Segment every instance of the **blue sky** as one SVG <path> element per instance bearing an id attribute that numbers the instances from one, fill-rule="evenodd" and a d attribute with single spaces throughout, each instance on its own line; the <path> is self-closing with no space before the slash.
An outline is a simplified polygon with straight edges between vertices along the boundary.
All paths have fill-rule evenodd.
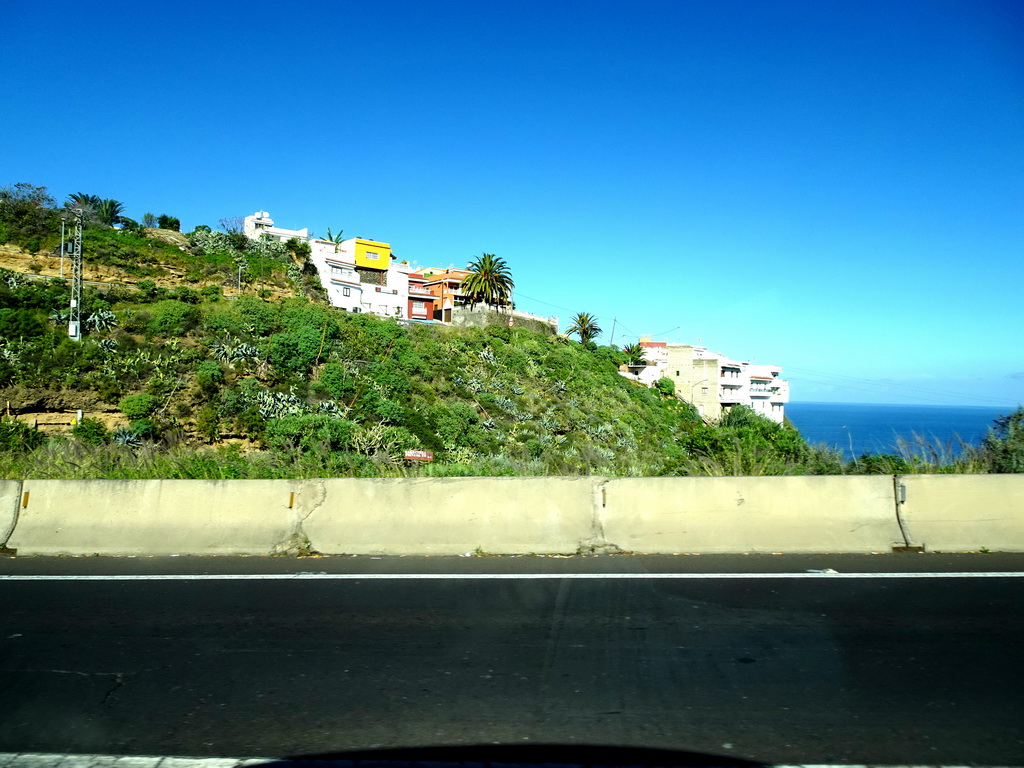
<path id="1" fill-rule="evenodd" d="M 579 310 L 598 315 L 607 341 L 627 343 L 646 333 L 663 340 L 703 344 L 730 357 L 782 365 L 796 400 L 1014 406 L 1024 399 L 1024 315 L 1020 300 L 1024 260 L 1024 6 L 1010 1 L 602 2 L 258 2 L 92 3 L 39 1 L 6 5 L 0 13 L 5 52 L 0 91 L 0 185 L 23 181 L 47 186 L 58 199 L 79 191 L 123 200 L 129 216 L 166 213 L 180 217 L 184 228 L 266 209 L 280 226 L 386 240 L 400 257 L 424 265 L 461 265 L 485 251 L 504 257 L 513 270 L 519 308 L 568 321 Z"/>

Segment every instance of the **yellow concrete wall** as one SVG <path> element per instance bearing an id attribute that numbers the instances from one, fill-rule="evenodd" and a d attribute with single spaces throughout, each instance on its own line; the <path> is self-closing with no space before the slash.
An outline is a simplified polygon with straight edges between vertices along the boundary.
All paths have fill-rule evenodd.
<path id="1" fill-rule="evenodd" d="M 21 481 L 9 480 L 0 480 L 0 547 L 4 546 L 14 529 L 18 513 L 18 508 L 21 498 Z"/>
<path id="2" fill-rule="evenodd" d="M 465 478 L 399 479 L 323 479 L 324 499 L 303 522 L 303 529 L 316 549 L 323 553 L 339 553 L 456 555 L 476 551 L 511 554 L 544 553 L 575 553 L 583 540 L 591 537 L 596 482 L 591 478 L 491 478 Z"/>
<path id="3" fill-rule="evenodd" d="M 23 491 L 29 494 L 27 506 L 20 509 L 16 529 L 7 544 L 21 555 L 95 554 L 122 555 L 215 554 L 269 554 L 292 535 L 300 509 L 289 509 L 290 493 L 296 483 L 285 480 L 217 481 L 193 480 L 70 480 L 24 480 Z"/>
<path id="4" fill-rule="evenodd" d="M 904 522 L 914 543 L 924 545 L 927 551 L 976 551 L 983 550 L 1013 552 L 1024 551 L 1024 475 L 903 475 L 898 479 L 906 488 L 906 499 L 902 511 Z"/>
<path id="5" fill-rule="evenodd" d="M 384 270 L 389 270 L 391 259 L 391 249 L 389 244 L 357 238 L 354 243 L 355 248 L 354 259 L 357 267 Z M 367 258 L 367 252 L 372 252 L 378 254 L 378 259 Z"/>
<path id="6" fill-rule="evenodd" d="M 649 553 L 810 552 L 890 552 L 893 544 L 903 542 L 895 514 L 892 478 L 887 476 L 863 477 L 732 477 L 611 479 L 607 483 L 599 516 L 605 539 L 624 550 Z"/>
<path id="7" fill-rule="evenodd" d="M 887 552 L 902 542 L 891 476 L 837 477 L 605 478 L 587 477 L 275 480 L 0 481 L 0 537 L 17 520 L 6 545 L 24 555 L 272 554 L 307 547 L 328 554 L 463 554 L 476 551 L 495 554 L 570 553 L 606 544 L 637 553 L 820 552 Z M 1024 551 L 1024 475 L 919 475 L 900 478 L 908 490 L 901 512 L 912 543 L 924 544 L 928 551 Z M 21 507 L 22 491 L 28 493 L 28 504 Z"/>

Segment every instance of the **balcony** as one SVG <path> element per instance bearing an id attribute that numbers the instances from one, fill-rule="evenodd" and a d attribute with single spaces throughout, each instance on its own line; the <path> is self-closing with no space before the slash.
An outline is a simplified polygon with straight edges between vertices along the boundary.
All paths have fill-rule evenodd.
<path id="1" fill-rule="evenodd" d="M 412 296 L 421 296 L 425 297 L 436 298 L 433 293 L 426 289 L 418 286 L 410 285 L 409 288 L 409 294 Z"/>

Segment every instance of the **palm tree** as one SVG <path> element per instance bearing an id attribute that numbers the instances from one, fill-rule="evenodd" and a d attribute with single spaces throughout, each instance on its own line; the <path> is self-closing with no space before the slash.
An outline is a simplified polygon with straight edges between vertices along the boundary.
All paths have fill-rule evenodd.
<path id="1" fill-rule="evenodd" d="M 82 193 L 73 193 L 68 196 L 70 203 L 80 207 L 95 209 L 100 205 L 101 199 L 97 195 Z"/>
<path id="2" fill-rule="evenodd" d="M 124 210 L 124 204 L 114 199 L 104 199 L 99 201 L 95 209 L 97 219 L 102 223 L 108 226 L 112 226 L 121 221 L 121 215 Z"/>
<path id="3" fill-rule="evenodd" d="M 508 304 L 514 285 L 510 270 L 506 262 L 493 254 L 485 254 L 466 265 L 470 273 L 464 278 L 461 285 L 463 292 L 469 296 L 474 303 L 481 301 L 488 305 L 501 305 Z"/>
<path id="4" fill-rule="evenodd" d="M 334 243 L 334 252 L 337 253 L 343 238 L 343 230 L 339 230 L 338 234 L 332 234 L 330 226 L 329 228 L 328 226 L 326 239 L 329 241 Z"/>
<path id="5" fill-rule="evenodd" d="M 628 359 L 628 365 L 633 366 L 641 366 L 646 364 L 644 356 L 644 349 L 638 342 L 624 346 L 622 349 L 623 353 L 627 355 Z"/>
<path id="6" fill-rule="evenodd" d="M 573 325 L 567 330 L 566 334 L 571 334 L 575 333 L 579 336 L 580 342 L 584 345 L 600 334 L 602 330 L 597 323 L 595 318 L 588 313 L 584 312 L 580 312 L 575 315 L 573 319 Z"/>

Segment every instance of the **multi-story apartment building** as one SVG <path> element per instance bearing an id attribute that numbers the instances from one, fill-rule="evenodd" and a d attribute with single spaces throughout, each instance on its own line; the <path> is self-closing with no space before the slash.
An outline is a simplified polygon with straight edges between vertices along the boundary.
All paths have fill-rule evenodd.
<path id="1" fill-rule="evenodd" d="M 422 289 L 422 282 L 418 280 L 410 293 L 409 275 L 412 270 L 409 265 L 395 260 L 388 243 L 362 238 L 352 238 L 338 243 L 309 236 L 308 229 L 292 230 L 276 227 L 266 211 L 260 211 L 244 219 L 244 233 L 253 240 L 265 235 L 283 242 L 293 238 L 310 245 L 310 261 L 315 267 L 332 305 L 354 313 L 366 312 L 388 317 L 426 319 L 432 319 L 434 298 Z"/>
<path id="2" fill-rule="evenodd" d="M 467 269 L 446 268 L 428 268 L 420 269 L 417 274 L 425 278 L 424 286 L 435 298 L 433 309 L 435 319 L 445 322 L 452 322 L 452 314 L 455 307 L 463 306 L 468 303 L 465 295 L 461 289 L 461 283 L 470 273 Z"/>
<path id="3" fill-rule="evenodd" d="M 427 278 L 417 273 L 408 273 L 408 305 L 407 318 L 414 320 L 432 321 L 434 317 L 437 298 L 426 286 Z"/>
<path id="4" fill-rule="evenodd" d="M 343 244 L 314 238 L 308 241 L 311 249 L 310 259 L 317 269 L 322 284 L 328 295 L 328 299 L 333 306 L 339 307 L 351 312 L 359 313 L 365 311 L 363 303 L 363 293 L 364 287 L 357 272 L 354 259 L 348 251 L 342 249 Z"/>
<path id="5" fill-rule="evenodd" d="M 785 403 L 789 401 L 789 384 L 779 377 L 782 370 L 779 366 L 732 360 L 719 353 L 712 353 L 702 346 L 656 342 L 646 339 L 640 340 L 648 365 L 634 376 L 650 386 L 659 378 L 666 377 L 674 383 L 677 397 L 693 404 L 704 419 L 717 420 L 728 407 L 741 404 L 779 423 L 783 421 Z"/>

